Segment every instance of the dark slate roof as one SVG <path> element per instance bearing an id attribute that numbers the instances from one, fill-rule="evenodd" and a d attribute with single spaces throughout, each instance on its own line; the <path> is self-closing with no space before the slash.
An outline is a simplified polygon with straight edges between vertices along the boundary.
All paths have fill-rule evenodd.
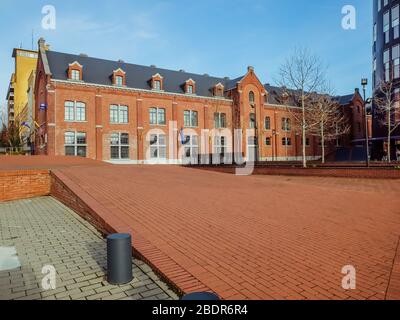
<path id="1" fill-rule="evenodd" d="M 67 80 L 68 76 L 67 71 L 70 64 L 76 61 L 83 66 L 83 81 L 87 83 L 106 85 L 112 85 L 112 77 L 113 71 L 119 68 L 126 72 L 126 86 L 130 88 L 151 90 L 151 85 L 150 81 L 153 75 L 159 73 L 164 79 L 164 91 L 174 93 L 184 94 L 184 85 L 187 80 L 192 79 L 196 82 L 196 95 L 200 96 L 213 97 L 212 90 L 216 84 L 222 83 L 227 90 L 233 81 L 226 78 L 219 78 L 206 75 L 201 75 L 152 67 L 138 65 L 115 61 L 106 60 L 84 56 L 63 53 L 51 51 L 47 51 L 47 56 L 53 79 L 62 80 Z"/>
<path id="2" fill-rule="evenodd" d="M 268 103 L 275 104 L 282 104 L 282 100 L 281 99 L 283 92 L 283 88 L 269 85 L 270 84 L 265 84 L 267 85 L 263 85 L 269 94 L 268 99 Z M 343 106 L 346 105 L 350 104 L 353 100 L 354 96 L 354 93 L 349 95 L 339 96 L 333 97 L 333 99 L 338 101 L 339 104 Z M 292 105 L 296 104 L 295 103 L 294 104 L 292 100 Z M 290 91 L 292 90 L 287 90 Z"/>
<path id="3" fill-rule="evenodd" d="M 353 101 L 354 95 L 354 93 L 352 94 L 342 96 L 338 96 L 334 98 L 339 102 L 340 105 L 345 105 L 349 104 Z"/>

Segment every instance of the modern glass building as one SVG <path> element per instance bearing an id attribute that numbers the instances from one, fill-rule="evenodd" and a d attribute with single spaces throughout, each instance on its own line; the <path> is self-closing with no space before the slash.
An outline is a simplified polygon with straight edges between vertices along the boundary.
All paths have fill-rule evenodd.
<path id="1" fill-rule="evenodd" d="M 394 94 L 400 93 L 400 22 L 399 18 L 400 12 L 400 0 L 373 0 L 373 59 L 373 69 L 372 82 L 374 92 L 379 92 L 379 84 L 383 81 L 394 81 Z M 373 158 L 380 160 L 387 151 L 387 134 L 388 128 L 384 126 L 382 119 L 382 115 L 377 113 L 376 106 L 373 106 L 373 139 L 374 143 L 373 154 Z M 392 159 L 396 159 L 396 150 L 400 148 L 400 127 L 393 132 L 393 139 L 391 149 Z M 399 115 L 393 115 L 394 118 Z"/>

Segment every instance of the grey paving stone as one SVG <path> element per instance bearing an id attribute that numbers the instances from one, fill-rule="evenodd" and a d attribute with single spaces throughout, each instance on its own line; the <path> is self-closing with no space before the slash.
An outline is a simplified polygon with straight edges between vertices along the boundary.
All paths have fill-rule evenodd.
<path id="1" fill-rule="evenodd" d="M 134 279 L 130 284 L 122 286 L 114 286 L 107 283 L 106 278 L 106 271 L 107 259 L 105 238 L 92 226 L 69 209 L 51 197 L 43 197 L 34 199 L 0 203 L 0 245 L 5 246 L 16 247 L 18 257 L 22 267 L 15 270 L 0 272 L 0 300 L 58 300 L 80 299 L 95 300 L 103 299 L 108 300 L 122 299 L 137 300 L 144 298 L 165 300 L 178 298 L 174 292 L 142 261 L 134 259 L 132 267 Z M 40 287 L 43 278 L 42 269 L 44 265 L 51 265 L 55 267 L 57 273 L 56 280 L 57 289 L 47 291 Z"/>

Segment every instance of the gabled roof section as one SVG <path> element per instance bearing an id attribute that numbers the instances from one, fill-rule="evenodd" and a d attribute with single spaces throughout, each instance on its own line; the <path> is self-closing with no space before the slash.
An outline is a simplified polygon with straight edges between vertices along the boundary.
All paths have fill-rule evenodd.
<path id="1" fill-rule="evenodd" d="M 335 101 L 336 99 L 340 105 L 346 105 L 352 103 L 352 102 L 354 98 L 354 93 L 352 94 L 341 96 L 339 96 L 335 97 Z"/>
<path id="2" fill-rule="evenodd" d="M 114 70 L 121 69 L 127 73 L 126 87 L 135 89 L 152 90 L 149 80 L 157 73 L 162 75 L 164 81 L 163 86 L 163 91 L 172 93 L 185 94 L 182 85 L 186 83 L 188 79 L 192 79 L 196 84 L 196 96 L 213 97 L 213 89 L 215 85 L 219 83 L 223 84 L 225 88 L 229 87 L 227 84 L 228 79 L 171 70 L 126 63 L 121 61 L 113 61 L 77 55 L 63 53 L 52 51 L 47 51 L 46 54 L 52 75 L 52 78 L 58 80 L 68 80 L 67 68 L 69 64 L 76 61 L 84 67 L 83 80 L 87 83 L 103 85 L 112 85 L 110 75 Z"/>

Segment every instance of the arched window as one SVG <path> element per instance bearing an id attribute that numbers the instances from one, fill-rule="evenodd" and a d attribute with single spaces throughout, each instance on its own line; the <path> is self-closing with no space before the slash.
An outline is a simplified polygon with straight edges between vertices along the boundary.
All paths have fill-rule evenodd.
<path id="1" fill-rule="evenodd" d="M 255 101 L 255 95 L 253 91 L 250 91 L 249 94 L 249 101 L 250 103 L 254 103 Z"/>

